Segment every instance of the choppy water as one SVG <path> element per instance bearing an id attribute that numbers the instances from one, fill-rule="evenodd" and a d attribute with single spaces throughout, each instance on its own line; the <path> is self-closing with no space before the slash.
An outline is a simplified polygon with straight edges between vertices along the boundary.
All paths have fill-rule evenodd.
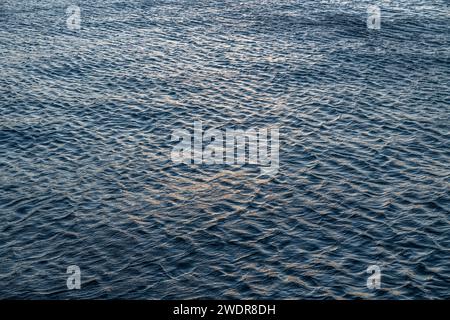
<path id="1" fill-rule="evenodd" d="M 204 298 L 450 298 L 450 183 L 449 1 L 394 1 L 382 4 L 381 31 L 367 30 L 366 23 L 368 2 L 231 0 L 193 1 L 73 1 L 1 0 L 0 13 L 0 298 L 137 298 L 141 299 Z M 272 125 L 280 126 L 280 171 L 274 178 L 260 177 L 256 168 L 175 164 L 170 160 L 172 130 L 179 128 L 190 129 L 195 119 L 213 128 L 260 128 Z M 82 290 L 66 290 L 66 267 L 75 264 L 82 270 Z M 366 289 L 366 267 L 375 264 L 382 268 L 381 290 Z M 65 9 L 72 3 L 81 7 L 81 31 L 68 30 Z"/>

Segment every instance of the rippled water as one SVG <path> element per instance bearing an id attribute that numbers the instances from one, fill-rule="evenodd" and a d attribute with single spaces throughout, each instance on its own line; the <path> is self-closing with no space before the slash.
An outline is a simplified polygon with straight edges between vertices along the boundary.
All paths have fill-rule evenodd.
<path id="1" fill-rule="evenodd" d="M 1 0 L 0 13 L 0 298 L 137 298 L 141 299 L 204 298 L 450 298 L 450 183 L 449 1 L 382 1 L 381 31 L 366 29 L 368 1 L 314 1 L 218 0 L 142 1 L 109 0 L 99 1 Z M 273 125 L 280 126 L 280 171 L 274 178 L 261 177 L 253 166 L 175 165 L 170 159 L 172 131 L 178 128 L 190 129 L 195 119 L 213 128 L 261 128 Z M 74 264 L 81 267 L 82 290 L 68 291 L 66 285 L 66 267 Z M 382 268 L 381 290 L 366 289 L 367 266 L 375 264 Z M 81 31 L 68 30 L 66 8 L 73 3 L 81 7 Z"/>

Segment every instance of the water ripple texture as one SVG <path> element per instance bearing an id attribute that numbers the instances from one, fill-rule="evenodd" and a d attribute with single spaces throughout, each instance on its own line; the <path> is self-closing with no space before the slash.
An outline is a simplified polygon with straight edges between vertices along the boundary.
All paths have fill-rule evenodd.
<path id="1" fill-rule="evenodd" d="M 374 1 L 247 0 L 117 0 L 73 1 L 1 0 L 0 9 L 0 299 L 71 299 L 84 298 L 179 299 L 215 298 L 230 299 L 380 299 L 450 298 L 450 124 L 449 2 L 433 0 L 380 1 L 381 30 L 367 29 L 367 8 Z M 262 128 L 274 125 L 280 127 L 280 166 L 278 175 L 264 179 L 250 166 L 175 165 L 170 159 L 172 130 L 191 128 L 194 120 L 215 128 Z M 78 264 L 82 273 L 81 290 L 66 289 L 66 267 Z M 379 265 L 382 273 L 380 290 L 369 290 L 366 286 L 368 265 Z M 81 30 L 67 28 L 67 8 L 74 4 L 81 8 Z"/>

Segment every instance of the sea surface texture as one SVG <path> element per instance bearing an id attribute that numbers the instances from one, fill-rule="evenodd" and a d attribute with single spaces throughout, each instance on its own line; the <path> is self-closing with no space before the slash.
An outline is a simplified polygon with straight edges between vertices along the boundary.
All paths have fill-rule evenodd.
<path id="1" fill-rule="evenodd" d="M 98 1 L 2 0 L 0 4 L 0 298 L 38 299 L 119 298 L 144 299 L 207 298 L 218 299 L 352 299 L 356 298 L 387 299 L 450 298 L 450 56 L 450 1 L 424 0 L 398 1 L 334 1 L 198 0 L 156 1 L 110 0 Z M 173 130 L 192 130 L 194 121 L 202 121 L 203 127 L 221 130 L 279 127 L 280 162 L 278 175 L 264 176 L 256 165 L 239 166 L 174 163 L 171 158 Z M 381 289 L 368 289 L 366 269 L 373 264 L 381 268 Z M 81 268 L 81 290 L 69 290 L 66 284 L 70 264 Z M 375 4 L 381 8 L 381 30 L 367 28 L 368 6 Z M 80 7 L 80 30 L 68 28 L 68 6 Z"/>

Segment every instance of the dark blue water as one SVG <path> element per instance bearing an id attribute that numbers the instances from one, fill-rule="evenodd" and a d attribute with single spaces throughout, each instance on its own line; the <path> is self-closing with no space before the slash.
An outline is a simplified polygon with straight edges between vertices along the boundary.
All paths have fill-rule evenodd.
<path id="1" fill-rule="evenodd" d="M 367 6 L 377 1 L 306 1 L 226 0 L 133 1 L 129 0 L 75 1 L 2 0 L 0 4 L 0 298 L 133 298 L 144 299 L 201 298 L 347 298 L 450 298 L 450 93 L 450 14 L 448 1 L 403 1 L 379 2 L 382 11 L 381 30 L 367 30 Z M 191 128 L 195 119 L 213 128 L 261 128 L 274 125 L 280 128 L 280 172 L 274 177 L 261 177 L 252 166 L 236 167 L 174 164 L 170 159 L 172 130 Z M 69 291 L 66 286 L 66 267 L 77 264 L 82 271 L 81 289 Z M 66 28 L 66 8 L 73 3 L 81 7 L 81 31 Z M 376 264 L 382 269 L 381 290 L 367 289 L 366 267 Z"/>

